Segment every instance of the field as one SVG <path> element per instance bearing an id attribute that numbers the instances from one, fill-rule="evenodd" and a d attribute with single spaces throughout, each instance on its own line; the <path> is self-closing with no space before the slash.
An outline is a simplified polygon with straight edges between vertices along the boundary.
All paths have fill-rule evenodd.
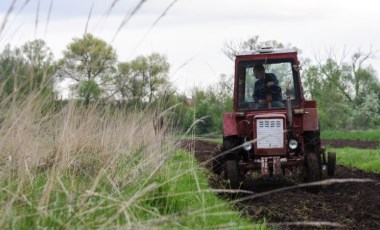
<path id="1" fill-rule="evenodd" d="M 362 185 L 346 183 L 327 186 L 318 195 L 299 189 L 287 191 L 238 202 L 244 195 L 232 195 L 224 189 L 223 180 L 209 172 L 209 164 L 205 164 L 216 149 L 220 138 L 214 142 L 198 141 L 182 142 L 182 146 L 178 145 L 178 139 L 164 127 L 155 131 L 149 109 L 144 112 L 125 112 L 115 107 L 95 104 L 85 105 L 73 102 L 60 105 L 50 105 L 51 101 L 38 94 L 25 97 L 10 97 L 0 103 L 1 114 L 0 139 L 1 144 L 0 179 L 1 194 L 0 227 L 12 229 L 48 228 L 191 228 L 262 229 L 269 225 L 285 227 L 291 222 L 303 221 L 332 222 L 354 228 L 379 228 L 379 183 L 365 183 L 366 189 L 362 189 Z M 352 169 L 348 167 L 355 167 L 372 172 L 379 172 L 379 154 L 378 149 L 339 148 L 330 150 L 337 151 L 339 164 L 347 166 L 338 166 L 337 178 L 369 178 L 379 180 L 379 175 Z M 286 179 L 282 178 L 265 179 L 251 178 L 243 182 L 243 188 L 255 194 L 300 183 L 297 178 Z M 345 145 L 344 140 L 335 140 L 330 146 Z M 349 141 L 352 145 L 360 142 Z M 185 148 L 188 152 L 182 151 L 180 147 Z"/>
<path id="2" fill-rule="evenodd" d="M 239 197 L 233 199 L 232 203 L 237 203 L 242 213 L 254 221 L 258 221 L 265 218 L 268 222 L 269 226 L 279 227 L 281 229 L 293 229 L 300 224 L 302 230 L 307 227 L 329 225 L 339 226 L 345 229 L 378 229 L 380 226 L 380 197 L 378 193 L 380 186 L 378 182 L 380 179 L 380 174 L 372 172 L 379 172 L 379 160 L 380 154 L 379 149 L 366 150 L 354 148 L 347 148 L 339 149 L 329 148 L 329 151 L 336 151 L 338 164 L 335 178 L 364 178 L 375 179 L 375 183 L 356 184 L 352 183 L 335 184 L 323 187 L 318 194 L 311 193 L 303 189 L 296 189 L 259 196 L 264 192 L 268 192 L 274 189 L 290 186 L 300 183 L 300 178 L 296 177 L 286 178 L 263 178 L 257 177 L 247 178 L 242 185 L 242 189 L 256 192 L 252 195 L 258 198 L 245 199 L 251 195 L 242 193 Z M 214 142 L 196 140 L 183 143 L 184 147 L 192 151 L 199 161 L 204 163 L 205 168 L 212 167 L 208 162 L 210 155 L 218 151 L 218 145 Z M 214 178 L 211 184 L 216 188 L 222 186 L 219 179 Z M 337 145 L 344 143 L 340 140 L 336 140 Z M 326 175 L 324 179 L 328 179 Z"/>
<path id="3" fill-rule="evenodd" d="M 340 164 L 348 167 L 357 168 L 364 171 L 371 172 L 380 173 L 380 148 L 376 149 L 360 149 L 345 147 L 347 148 L 335 149 L 331 149 L 331 151 L 333 151 L 337 153 L 337 160 Z"/>
<path id="4" fill-rule="evenodd" d="M 196 1 L 118 1 L 52 1 L 9 1 L 0 5 L 2 17 L 0 38 L 0 229 L 271 229 L 324 228 L 339 227 L 343 229 L 380 229 L 380 107 L 375 99 L 380 97 L 380 85 L 377 68 L 370 60 L 376 57 L 374 50 L 353 49 L 339 56 L 340 51 L 326 50 L 326 55 L 300 56 L 302 49 L 309 49 L 288 42 L 300 40 L 291 38 L 296 33 L 285 33 L 281 41 L 257 33 L 237 41 L 238 37 L 260 24 L 275 31 L 267 22 L 286 28 L 294 28 L 293 21 L 313 16 L 305 9 L 311 9 L 323 17 L 325 8 L 331 11 L 349 8 L 327 2 L 328 7 L 317 8 L 306 5 L 301 11 L 286 3 L 294 11 L 272 17 L 268 9 L 265 14 L 251 17 L 250 9 L 262 9 L 255 3 L 227 2 L 210 11 Z M 301 108 L 293 111 L 295 116 L 306 115 L 304 121 L 317 126 L 314 109 L 309 111 L 315 103 L 306 103 L 303 94 L 318 101 L 318 125 L 336 129 L 359 129 L 355 131 L 326 131 L 322 133 L 323 145 L 337 153 L 336 179 L 348 179 L 324 185 L 319 193 L 310 192 L 310 188 L 300 189 L 304 185 L 298 168 L 287 171 L 289 177 L 262 177 L 252 172 L 241 184 L 241 190 L 228 189 L 229 181 L 211 171 L 212 154 L 219 152 L 222 139 L 220 133 L 224 120 L 221 113 L 238 109 L 234 116 L 241 117 L 241 111 L 262 105 L 255 100 L 260 92 L 256 79 L 266 80 L 265 99 L 271 94 L 274 108 L 275 96 L 289 96 L 294 101 L 287 104 Z M 292 127 L 281 128 L 278 133 L 302 127 L 295 118 Z M 237 119 L 236 129 L 246 122 L 251 124 L 250 111 L 245 120 Z M 312 136 L 302 142 L 304 147 L 319 140 Z M 336 24 L 334 20 L 316 20 L 312 22 L 327 22 L 323 29 Z M 320 40 L 318 29 L 314 29 L 310 38 Z M 293 138 L 303 134 L 287 132 L 288 137 Z M 273 74 L 273 79 L 268 79 L 265 69 Z M 235 61 L 236 79 L 231 75 Z M 279 91 L 273 90 L 277 84 L 284 87 Z M 340 17 L 346 25 L 350 18 Z M 357 179 L 354 184 L 346 181 L 350 179 Z M 266 67 L 258 72 L 259 64 Z M 240 177 L 231 169 L 233 176 Z"/>
<path id="5" fill-rule="evenodd" d="M 65 105 L 52 106 L 50 101 L 37 94 L 19 98 L 15 95 L 0 102 L 1 117 L 0 156 L 0 229 L 93 229 L 130 228 L 134 229 L 149 228 L 231 228 L 259 229 L 263 226 L 253 224 L 225 201 L 217 197 L 215 192 L 209 187 L 204 168 L 200 167 L 194 157 L 176 147 L 176 140 L 163 128 L 155 133 L 150 112 L 128 112 L 108 106 L 94 104 L 85 106 L 79 103 L 71 102 Z"/>
<path id="6" fill-rule="evenodd" d="M 0 224 L 2 228 L 20 229 L 35 228 L 158 228 L 232 228 L 260 229 L 266 226 L 279 226 L 286 228 L 290 222 L 330 222 L 354 228 L 375 228 L 380 226 L 380 221 L 375 217 L 380 215 L 379 184 L 365 183 L 366 189 L 362 190 L 362 185 L 346 183 L 327 186 L 317 195 L 301 189 L 286 191 L 239 202 L 244 195 L 232 195 L 224 190 L 223 181 L 210 173 L 208 161 L 221 140 L 207 141 L 182 141 L 182 145 L 188 152 L 180 150 L 178 142 L 165 128 L 154 131 L 151 113 L 131 112 L 127 113 L 111 106 L 97 105 L 83 105 L 72 102 L 65 105 L 53 106 L 37 94 L 24 98 L 13 97 L 3 101 L 0 106 L 2 112 L 1 139 L 1 169 Z M 351 169 L 355 167 L 371 172 L 379 172 L 380 156 L 379 149 L 335 148 L 328 147 L 338 153 L 338 163 L 337 178 L 368 178 L 379 180 L 379 175 Z M 299 177 L 290 179 L 278 178 L 248 178 L 241 187 L 256 194 L 299 183 Z M 368 143 L 379 144 L 373 141 L 347 141 L 354 147 L 363 147 L 372 148 Z M 327 145 L 336 146 L 348 145 L 345 140 L 335 140 Z"/>
<path id="7" fill-rule="evenodd" d="M 380 141 L 380 130 L 368 130 L 364 131 L 323 131 L 321 134 L 321 138 L 324 139 L 330 139 L 328 140 L 335 139 L 353 140 L 372 141 Z"/>

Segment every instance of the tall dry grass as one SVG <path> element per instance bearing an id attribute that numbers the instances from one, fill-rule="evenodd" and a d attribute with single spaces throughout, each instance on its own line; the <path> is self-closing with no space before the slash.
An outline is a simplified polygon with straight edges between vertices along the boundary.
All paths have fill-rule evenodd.
<path id="1" fill-rule="evenodd" d="M 37 169 L 53 170 L 62 173 L 67 171 L 87 174 L 85 170 L 96 170 L 112 168 L 119 163 L 114 160 L 123 157 L 144 158 L 143 167 L 147 169 L 162 159 L 160 148 L 164 142 L 162 133 L 155 134 L 153 127 L 153 115 L 148 112 L 128 112 L 108 106 L 91 105 L 87 107 L 70 102 L 57 112 L 53 107 L 47 108 L 45 103 L 35 95 L 31 95 L 24 100 L 4 100 L 0 105 L 1 116 L 0 137 L 0 149 L 1 163 L 7 165 L 9 169 L 16 170 L 18 177 L 28 177 Z M 3 177 L 7 171 L 2 169 Z"/>

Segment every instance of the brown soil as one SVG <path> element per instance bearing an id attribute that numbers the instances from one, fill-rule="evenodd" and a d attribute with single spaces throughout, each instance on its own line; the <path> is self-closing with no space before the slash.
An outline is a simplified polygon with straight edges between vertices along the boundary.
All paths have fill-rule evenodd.
<path id="1" fill-rule="evenodd" d="M 310 226 L 296 227 L 292 225 L 286 225 L 290 222 L 329 222 L 338 223 L 345 226 L 340 229 L 380 229 L 380 174 L 367 173 L 362 171 L 348 168 L 341 166 L 337 166 L 335 178 L 367 178 L 374 179 L 376 183 L 352 183 L 336 184 L 328 186 L 324 186 L 318 194 L 301 189 L 297 189 L 280 192 L 242 202 L 237 204 L 239 210 L 254 221 L 261 221 L 265 218 L 268 223 L 273 227 L 280 229 L 310 229 Z M 294 177 L 271 178 L 257 177 L 254 179 L 250 178 L 245 180 L 242 185 L 243 189 L 252 191 L 258 193 L 295 184 L 301 182 Z M 186 141 L 182 142 L 182 146 L 194 154 L 197 159 L 209 170 L 212 164 L 207 163 L 213 153 L 220 151 L 217 144 L 198 140 L 194 141 Z M 212 186 L 216 188 L 220 188 L 223 181 L 220 177 L 210 173 L 210 181 Z M 339 141 L 329 146 L 340 147 L 344 141 Z M 226 197 L 225 193 L 220 196 Z M 244 197 L 244 195 L 240 195 L 239 198 Z M 326 229 L 326 226 L 321 228 Z"/>
<path id="2" fill-rule="evenodd" d="M 349 147 L 367 149 L 375 149 L 380 147 L 380 142 L 378 141 L 370 141 L 352 140 L 322 140 L 322 144 L 326 146 L 330 146 L 336 148 Z"/>

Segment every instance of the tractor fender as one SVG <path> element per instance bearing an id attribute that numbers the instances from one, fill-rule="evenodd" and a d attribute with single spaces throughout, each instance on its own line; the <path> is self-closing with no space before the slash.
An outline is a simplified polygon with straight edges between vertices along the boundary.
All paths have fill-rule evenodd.
<path id="1" fill-rule="evenodd" d="M 238 132 L 237 131 L 237 124 L 236 119 L 233 113 L 224 113 L 223 116 L 223 136 L 236 136 Z"/>
<path id="2" fill-rule="evenodd" d="M 306 131 L 315 131 L 319 130 L 318 116 L 317 109 L 318 108 L 306 108 L 304 109 L 303 120 L 303 130 Z"/>

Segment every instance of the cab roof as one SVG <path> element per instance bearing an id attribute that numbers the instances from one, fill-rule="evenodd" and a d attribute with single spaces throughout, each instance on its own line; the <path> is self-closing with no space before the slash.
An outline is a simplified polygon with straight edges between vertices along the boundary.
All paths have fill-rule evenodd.
<path id="1" fill-rule="evenodd" d="M 243 56 L 253 55 L 268 54 L 279 54 L 290 53 L 294 53 L 298 52 L 294 49 L 278 49 L 269 47 L 267 48 L 263 48 L 258 50 L 244 51 L 237 54 L 236 57 Z"/>

